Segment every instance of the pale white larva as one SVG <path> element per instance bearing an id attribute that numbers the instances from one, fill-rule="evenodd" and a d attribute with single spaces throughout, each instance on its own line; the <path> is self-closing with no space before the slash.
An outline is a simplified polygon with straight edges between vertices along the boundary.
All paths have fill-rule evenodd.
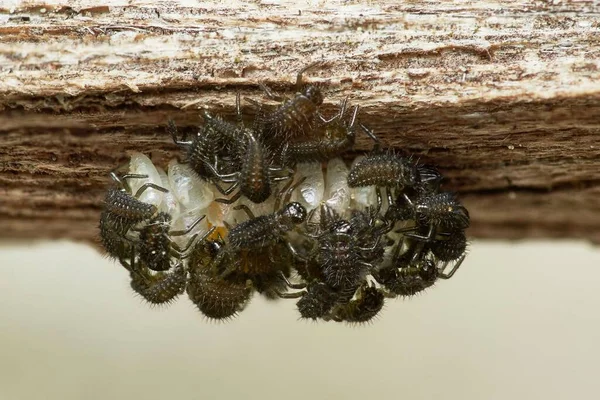
<path id="1" fill-rule="evenodd" d="M 211 203 L 215 196 L 210 184 L 203 180 L 186 164 L 181 164 L 176 160 L 172 160 L 169 164 L 168 170 L 169 182 L 175 196 L 178 200 L 181 206 L 183 211 L 199 210 L 207 208 Z"/>
<path id="2" fill-rule="evenodd" d="M 139 188 L 148 183 L 151 183 L 162 187 L 162 180 L 156 168 L 150 159 L 142 153 L 136 152 L 131 153 L 131 159 L 129 165 L 129 173 L 143 175 L 147 176 L 147 178 L 132 178 L 127 180 L 131 188 L 133 194 L 135 194 Z M 151 204 L 159 208 L 163 199 L 163 192 L 157 190 L 149 189 L 144 191 L 138 200 L 145 203 Z"/>
<path id="3" fill-rule="evenodd" d="M 167 174 L 162 168 L 158 167 L 157 166 L 157 170 L 161 179 L 161 186 L 169 191 L 163 194 L 163 200 L 160 209 L 160 211 L 167 213 L 175 220 L 179 216 L 181 209 L 180 205 L 178 200 L 174 194 Z"/>
<path id="4" fill-rule="evenodd" d="M 327 165 L 326 182 L 326 188 L 324 202 L 331 208 L 343 216 L 349 211 L 351 197 L 351 193 L 347 181 L 347 177 L 349 170 L 344 161 L 338 157 L 329 161 Z"/>
<path id="5" fill-rule="evenodd" d="M 292 201 L 297 201 L 305 207 L 308 212 L 319 206 L 323 198 L 325 190 L 325 179 L 323 174 L 321 162 L 300 163 L 296 167 L 295 179 L 297 180 L 303 177 L 307 178 L 293 191 Z"/>

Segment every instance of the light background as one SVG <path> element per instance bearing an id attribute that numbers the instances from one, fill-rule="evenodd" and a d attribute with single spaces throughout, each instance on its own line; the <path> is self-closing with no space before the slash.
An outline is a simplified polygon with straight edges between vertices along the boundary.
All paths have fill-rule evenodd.
<path id="1" fill-rule="evenodd" d="M 409 300 L 390 300 L 377 321 L 370 326 L 354 327 L 332 323 L 311 323 L 298 320 L 293 300 L 268 303 L 256 297 L 238 319 L 226 324 L 208 323 L 184 296 L 168 308 L 152 309 L 129 291 L 126 270 L 102 257 L 91 248 L 70 243 L 44 243 L 36 245 L 3 245 L 0 249 L 0 399 L 16 400 L 23 399 L 346 399 L 578 399 L 597 398 L 600 385 L 600 249 L 578 242 L 543 242 L 509 243 L 475 242 L 464 264 L 451 280 L 441 282 L 426 293 Z"/>

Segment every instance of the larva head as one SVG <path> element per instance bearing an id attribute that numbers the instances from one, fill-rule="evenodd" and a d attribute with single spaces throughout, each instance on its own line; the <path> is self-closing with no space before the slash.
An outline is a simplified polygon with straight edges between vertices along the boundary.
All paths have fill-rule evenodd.
<path id="1" fill-rule="evenodd" d="M 281 211 L 281 215 L 292 223 L 297 225 L 305 221 L 307 217 L 307 212 L 305 208 L 301 204 L 297 202 L 291 202 L 286 205 Z"/>
<path id="2" fill-rule="evenodd" d="M 306 87 L 303 91 L 303 95 L 307 97 L 315 106 L 318 106 L 322 105 L 324 98 L 319 88 L 311 85 Z"/>

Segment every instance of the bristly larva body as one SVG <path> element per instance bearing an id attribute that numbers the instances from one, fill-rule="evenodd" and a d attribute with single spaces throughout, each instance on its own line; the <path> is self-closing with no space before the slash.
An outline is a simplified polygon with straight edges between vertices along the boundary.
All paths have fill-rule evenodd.
<path id="1" fill-rule="evenodd" d="M 182 264 L 180 263 L 174 267 L 172 271 L 152 273 L 143 266 L 133 268 L 130 273 L 131 277 L 131 285 L 132 289 L 150 303 L 155 304 L 162 304 L 171 302 L 178 296 L 184 292 L 187 281 L 187 272 Z"/>
<path id="2" fill-rule="evenodd" d="M 233 249 L 256 249 L 265 247 L 274 243 L 281 239 L 281 236 L 298 224 L 302 223 L 306 218 L 306 211 L 302 205 L 293 202 L 285 205 L 283 209 L 272 214 L 252 218 L 233 227 L 230 231 L 228 237 L 228 244 Z"/>
<path id="3" fill-rule="evenodd" d="M 417 182 L 418 177 L 416 166 L 408 159 L 390 152 L 376 153 L 368 155 L 363 159 L 352 167 L 348 176 L 348 185 L 351 187 L 372 186 L 387 187 L 397 187 L 414 186 Z"/>
<path id="4" fill-rule="evenodd" d="M 369 321 L 373 318 L 380 312 L 384 305 L 385 297 L 382 291 L 373 285 L 365 285 L 358 289 L 357 298 L 335 309 L 331 317 L 334 320 L 339 322 L 343 321 L 353 323 L 364 323 Z"/>
<path id="5" fill-rule="evenodd" d="M 253 104 L 259 106 L 259 113 L 257 117 L 257 125 L 265 137 L 283 139 L 287 140 L 288 137 L 303 136 L 309 133 L 312 129 L 316 121 L 316 117 L 319 106 L 323 103 L 323 96 L 320 90 L 316 87 L 310 85 L 302 88 L 302 76 L 305 71 L 321 63 L 313 63 L 304 68 L 298 73 L 296 81 L 296 89 L 299 91 L 290 100 L 274 94 L 265 85 L 261 85 L 263 90 L 269 98 L 283 103 L 275 109 L 264 104 L 248 99 Z"/>

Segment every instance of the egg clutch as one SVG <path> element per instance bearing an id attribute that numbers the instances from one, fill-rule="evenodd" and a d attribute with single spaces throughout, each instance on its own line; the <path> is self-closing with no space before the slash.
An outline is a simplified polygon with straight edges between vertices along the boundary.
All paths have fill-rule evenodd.
<path id="1" fill-rule="evenodd" d="M 108 255 L 118 260 L 130 274 L 132 289 L 151 304 L 169 303 L 185 293 L 206 318 L 221 320 L 231 318 L 243 310 L 256 293 L 270 299 L 295 299 L 299 315 L 304 319 L 357 323 L 369 322 L 382 308 L 386 298 L 411 296 L 454 274 L 465 258 L 467 243 L 465 231 L 469 224 L 469 215 L 454 194 L 440 190 L 442 175 L 433 167 L 420 164 L 383 146 L 373 132 L 359 121 L 359 106 L 349 108 L 346 100 L 341 101 L 336 115 L 322 116 L 323 95 L 317 86 L 303 84 L 302 75 L 311 65 L 298 73 L 295 94 L 285 98 L 260 85 L 269 101 L 245 99 L 253 109 L 251 121 L 242 113 L 240 95 L 236 97 L 236 116 L 230 120 L 202 111 L 204 123 L 192 137 L 181 136 L 173 122 L 169 121 L 167 129 L 183 153 L 163 170 L 141 153 L 134 153 L 129 163 L 110 172 L 114 183 L 107 192 L 99 226 L 100 240 Z M 373 140 L 373 150 L 347 164 L 340 156 L 353 149 L 356 136 L 364 134 Z"/>

